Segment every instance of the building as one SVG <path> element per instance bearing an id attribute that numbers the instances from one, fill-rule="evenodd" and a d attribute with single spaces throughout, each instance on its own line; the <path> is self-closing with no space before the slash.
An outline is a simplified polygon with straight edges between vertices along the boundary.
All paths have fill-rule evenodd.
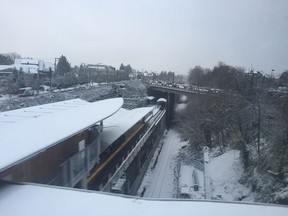
<path id="1" fill-rule="evenodd" d="M 18 70 L 23 69 L 21 70 L 25 73 L 32 74 L 36 74 L 39 72 L 46 73 L 51 72 L 55 72 L 55 66 L 53 63 L 49 62 L 45 62 L 44 60 L 28 58 L 16 58 L 14 62 L 14 68 L 16 68 Z"/>
<path id="2" fill-rule="evenodd" d="M 91 103 L 78 99 L 71 100 L 14 110 L 0 113 L 0 179 L 15 182 L 28 182 L 50 184 L 62 186 L 86 188 L 86 179 L 90 169 L 99 161 L 100 138 L 103 127 L 103 120 L 117 112 L 122 106 L 123 102 L 123 98 L 115 98 Z"/>

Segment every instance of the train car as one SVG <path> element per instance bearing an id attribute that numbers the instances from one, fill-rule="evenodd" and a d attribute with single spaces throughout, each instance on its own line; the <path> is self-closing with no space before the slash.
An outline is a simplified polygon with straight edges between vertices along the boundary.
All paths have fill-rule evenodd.
<path id="1" fill-rule="evenodd" d="M 166 109 L 166 105 L 167 101 L 165 98 L 159 98 L 156 103 L 157 105 L 160 109 L 161 110 Z"/>

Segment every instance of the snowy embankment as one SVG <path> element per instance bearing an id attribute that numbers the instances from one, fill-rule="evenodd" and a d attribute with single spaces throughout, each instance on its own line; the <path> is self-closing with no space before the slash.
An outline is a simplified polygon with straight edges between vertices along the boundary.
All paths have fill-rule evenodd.
<path id="1" fill-rule="evenodd" d="M 143 196 L 149 198 L 177 198 L 178 194 L 177 167 L 180 163 L 177 159 L 180 149 L 188 142 L 181 142 L 179 135 L 176 131 L 170 130 L 164 137 L 164 138 L 156 150 L 147 170 L 141 185 L 138 191 L 138 196 Z M 240 157 L 240 151 L 236 150 L 230 150 L 225 153 L 217 157 L 211 158 L 209 165 L 209 171 L 208 175 L 210 178 L 212 199 L 227 201 L 253 201 L 254 199 L 250 193 L 250 189 L 239 183 L 239 181 L 243 173 L 243 169 Z M 203 189 L 204 182 L 199 183 L 200 189 L 199 193 L 193 192 L 191 198 L 202 199 Z M 201 173 L 199 180 L 204 181 L 204 180 Z M 190 164 L 191 170 L 196 169 Z M 182 172 L 180 179 L 185 177 Z"/>
<path id="2" fill-rule="evenodd" d="M 189 180 L 191 184 L 188 184 L 190 197 L 193 199 L 202 199 L 204 196 L 204 181 L 203 172 L 197 169 L 190 158 L 187 161 L 184 157 L 192 157 L 185 154 L 187 150 L 183 146 L 187 145 L 187 142 L 180 142 L 180 135 L 176 131 L 172 129 L 165 134 L 164 138 L 157 148 L 147 170 L 141 185 L 138 191 L 138 195 L 151 198 L 174 198 L 178 197 L 180 188 L 183 180 L 187 185 L 187 179 L 191 179 L 193 169 L 198 172 L 199 180 L 199 191 L 196 192 L 191 190 L 193 183 Z M 230 150 L 220 156 L 214 157 L 217 153 L 215 148 L 210 151 L 211 158 L 208 167 L 208 177 L 210 178 L 211 188 L 211 198 L 214 199 L 226 201 L 254 201 L 254 197 L 250 194 L 250 189 L 239 183 L 239 181 L 243 174 L 243 167 L 239 150 Z M 177 105 L 176 113 L 179 113 L 186 108 L 185 97 L 182 97 L 180 102 L 183 102 Z M 183 170 L 179 170 L 180 163 L 182 168 L 187 168 L 189 174 L 183 172 Z"/>
<path id="3" fill-rule="evenodd" d="M 47 92 L 35 96 L 25 97 L 19 97 L 15 95 L 10 97 L 7 95 L 0 95 L 0 112 L 28 107 L 50 103 L 67 100 L 78 98 L 91 102 L 96 102 L 94 101 L 110 98 L 117 97 L 120 84 L 124 85 L 126 87 L 121 89 L 122 96 L 123 98 L 136 97 L 146 97 L 146 87 L 142 84 L 140 80 L 133 80 L 129 81 L 123 81 L 115 83 L 110 83 L 101 85 L 89 86 L 89 88 L 72 88 L 68 91 L 67 89 L 53 92 Z"/>
<path id="4" fill-rule="evenodd" d="M 225 153 L 217 157 L 211 159 L 208 166 L 209 168 L 209 174 L 211 182 L 211 189 L 212 199 L 216 199 L 228 201 L 238 201 L 242 200 L 249 201 L 253 201 L 253 197 L 249 194 L 250 192 L 249 188 L 248 188 L 243 185 L 239 183 L 239 181 L 243 173 L 243 167 L 240 158 L 240 150 L 230 150 Z"/>

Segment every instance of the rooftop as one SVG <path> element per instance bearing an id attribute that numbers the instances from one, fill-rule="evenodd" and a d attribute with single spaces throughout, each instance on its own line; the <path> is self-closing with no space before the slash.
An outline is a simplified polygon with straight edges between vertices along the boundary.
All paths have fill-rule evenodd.
<path id="1" fill-rule="evenodd" d="M 282 216 L 286 216 L 288 211 L 286 206 L 269 205 L 245 203 L 228 203 L 213 201 L 185 200 L 166 199 L 164 200 L 146 199 L 116 195 L 106 194 L 98 192 L 47 186 L 43 186 L 31 184 L 26 185 L 18 184 L 13 184 L 0 182 L 0 215 L 27 216 L 36 216 L 67 215 L 71 216 L 88 215 L 95 212 L 99 215 L 116 216 L 114 215 L 123 216 L 148 216 L 156 215 L 160 216 L 191 215 L 199 215 L 206 216 L 215 215 L 228 216 L 232 215 L 237 216 L 250 216 L 254 215 L 269 216 L 273 215 Z"/>
<path id="2" fill-rule="evenodd" d="M 129 110 L 122 108 L 116 113 L 103 121 L 104 128 L 103 132 L 101 136 L 102 141 L 103 145 L 104 143 L 103 150 L 105 149 L 112 143 L 122 135 L 133 126 L 150 112 L 153 111 L 154 107 L 141 107 L 143 108 L 138 108 L 130 110 Z"/>
<path id="3" fill-rule="evenodd" d="M 14 110 L 0 113 L 0 172 L 1 172 L 18 163 L 26 159 L 59 143 L 64 140 L 69 138 L 80 132 L 85 130 L 117 112 L 123 105 L 123 98 L 114 98 L 90 103 L 83 100 L 77 99 L 37 106 Z"/>

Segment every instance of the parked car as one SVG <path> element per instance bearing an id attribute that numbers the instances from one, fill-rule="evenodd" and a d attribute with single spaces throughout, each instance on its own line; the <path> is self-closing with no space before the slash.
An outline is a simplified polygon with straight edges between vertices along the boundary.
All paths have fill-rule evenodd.
<path id="1" fill-rule="evenodd" d="M 18 93 L 16 94 L 20 97 L 22 97 L 33 96 L 34 94 L 34 89 L 33 91 L 32 87 L 24 87 L 26 88 L 22 88 L 18 89 Z"/>

